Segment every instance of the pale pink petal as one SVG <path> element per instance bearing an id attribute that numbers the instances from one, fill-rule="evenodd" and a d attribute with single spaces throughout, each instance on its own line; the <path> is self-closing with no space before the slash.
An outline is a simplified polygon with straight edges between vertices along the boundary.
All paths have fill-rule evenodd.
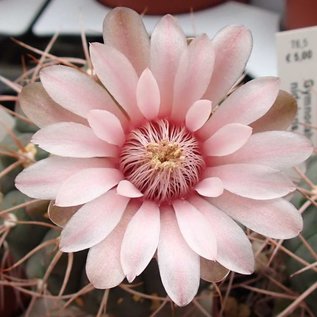
<path id="1" fill-rule="evenodd" d="M 141 274 L 153 257 L 158 245 L 160 229 L 160 210 L 156 203 L 151 201 L 144 201 L 140 208 L 128 225 L 122 242 L 121 253 L 121 262 L 123 270 L 129 282 L 133 281 L 135 277 Z"/>
<path id="2" fill-rule="evenodd" d="M 90 77 L 86 74 L 71 67 L 60 65 L 54 65 L 42 69 L 40 73 L 40 79 L 45 89 L 52 99 L 66 109 L 84 118 L 85 118 L 88 112 L 93 109 L 102 109 L 115 113 L 119 118 L 123 118 L 123 114 L 103 87 L 98 84 Z"/>
<path id="3" fill-rule="evenodd" d="M 176 72 L 182 52 L 186 49 L 187 45 L 185 36 L 182 30 L 178 25 L 174 17 L 167 15 L 162 18 L 153 31 L 151 38 L 151 54 L 150 67 L 158 83 L 161 96 L 160 116 L 164 117 L 170 113 L 173 101 L 173 90 L 174 80 Z"/>
<path id="4" fill-rule="evenodd" d="M 226 214 L 202 198 L 196 196 L 191 199 L 192 204 L 203 213 L 208 220 L 213 231 L 216 237 L 218 250 L 217 255 L 217 261 L 222 265 L 229 269 L 229 270 L 244 274 L 251 274 L 254 270 L 254 257 L 250 241 L 249 240 L 243 230 Z"/>
<path id="5" fill-rule="evenodd" d="M 252 129 L 248 126 L 237 123 L 233 123 L 225 125 L 218 130 L 209 138 L 203 143 L 203 148 L 206 155 L 213 156 L 222 156 L 227 155 L 233 153 L 239 149 L 247 142 L 250 137 L 252 133 Z"/>
<path id="6" fill-rule="evenodd" d="M 127 58 L 117 50 L 111 46 L 98 43 L 92 43 L 90 46 L 90 50 L 92 62 L 97 75 L 100 80 L 106 88 L 119 104 L 128 114 L 133 121 L 137 121 L 143 118 L 136 104 L 136 90 L 138 79 L 137 73 Z"/>
<path id="7" fill-rule="evenodd" d="M 19 95 L 19 101 L 22 109 L 25 115 L 34 122 L 37 126 L 42 127 L 55 123 L 63 121 L 68 121 L 81 123 L 85 124 L 85 119 L 65 109 L 52 100 L 43 87 L 41 83 L 31 83 L 24 87 Z"/>
<path id="8" fill-rule="evenodd" d="M 114 165 L 108 159 L 94 158 L 83 159 L 67 158 L 51 156 L 38 162 L 23 170 L 17 177 L 15 181 L 15 184 L 18 189 L 30 197 L 40 199 L 55 200 L 58 191 L 64 181 L 74 174 L 83 169 L 91 167 L 111 167 Z"/>
<path id="9" fill-rule="evenodd" d="M 123 196 L 133 198 L 141 197 L 144 195 L 129 181 L 125 180 L 121 180 L 118 184 L 116 189 L 118 194 Z"/>
<path id="10" fill-rule="evenodd" d="M 301 135 L 286 131 L 268 131 L 259 133 L 253 134 L 245 145 L 240 149 L 234 153 L 225 157 L 217 158 L 208 158 L 207 162 L 213 165 L 220 165 L 234 163 L 247 163 L 264 165 L 281 170 L 282 169 L 286 169 L 296 165 L 306 160 L 311 154 L 313 149 L 310 141 L 305 137 Z"/>
<path id="11" fill-rule="evenodd" d="M 224 125 L 231 123 L 240 123 L 246 125 L 248 125 L 263 116 L 272 106 L 279 92 L 279 82 L 278 78 L 272 77 L 262 77 L 248 82 L 233 92 L 219 107 L 204 126 L 199 132 L 199 136 L 203 138 L 207 138 Z"/>
<path id="12" fill-rule="evenodd" d="M 87 256 L 86 263 L 86 272 L 88 279 L 93 286 L 97 289 L 109 289 L 114 287 L 120 284 L 124 280 L 125 276 L 122 270 L 120 260 L 120 251 L 122 239 L 125 229 L 125 228 L 117 226 L 110 234 L 109 236 L 98 244 L 90 248 Z"/>
<path id="13" fill-rule="evenodd" d="M 251 52 L 252 46 L 252 37 L 250 31 L 243 26 L 237 26 L 229 26 L 220 31 L 214 38 L 212 42 L 214 46 L 216 58 L 213 73 L 207 90 L 205 94 L 205 98 L 211 100 L 215 106 L 223 99 L 231 88 L 238 80 L 242 75 Z"/>
<path id="14" fill-rule="evenodd" d="M 225 212 L 230 216 L 249 228 L 263 235 L 278 239 L 287 239 L 292 238 L 298 235 L 302 229 L 303 225 L 302 217 L 296 208 L 291 203 L 284 199 L 278 199 L 266 201 L 259 201 L 245 198 L 226 192 L 223 195 L 216 198 L 209 199 L 212 203 Z"/>
<path id="15" fill-rule="evenodd" d="M 208 86 L 212 73 L 214 62 L 214 49 L 212 43 L 205 34 L 192 40 L 188 47 L 188 49 L 184 51 L 181 57 L 175 77 L 173 105 L 172 112 L 172 118 L 178 121 L 181 121 L 185 119 L 186 113 L 190 106 L 199 99 L 201 99 Z"/>
<path id="16" fill-rule="evenodd" d="M 160 104 L 160 93 L 158 85 L 151 71 L 147 67 L 141 75 L 137 85 L 136 95 L 137 99 L 137 103 L 140 110 L 144 117 L 149 120 L 153 120 L 158 116 Z"/>
<path id="17" fill-rule="evenodd" d="M 67 223 L 63 230 L 62 230 L 60 242 L 60 247 L 63 252 L 75 252 L 89 248 L 97 244 L 101 241 L 106 238 L 119 222 L 130 199 L 118 195 L 115 190 L 111 190 L 94 200 L 83 205 L 71 218 Z"/>
<path id="18" fill-rule="evenodd" d="M 164 288 L 171 299 L 179 306 L 184 306 L 191 302 L 198 290 L 200 279 L 200 262 L 199 257 L 187 244 L 180 233 L 174 212 L 169 206 L 161 209 L 161 229 L 157 255 L 160 274 Z"/>
<path id="19" fill-rule="evenodd" d="M 224 189 L 223 186 L 222 180 L 216 177 L 209 177 L 200 181 L 195 187 L 195 189 L 200 195 L 208 197 L 216 197 L 222 194 Z"/>
<path id="20" fill-rule="evenodd" d="M 212 228 L 205 217 L 191 204 L 185 200 L 176 200 L 172 203 L 180 230 L 185 240 L 188 244 L 196 253 L 205 258 L 211 260 L 215 260 L 217 255 L 217 246 L 215 237 Z"/>
<path id="21" fill-rule="evenodd" d="M 45 127 L 41 129 L 33 135 L 32 142 L 38 145 L 45 150 L 53 154 L 68 157 L 76 157 L 81 158 L 98 157 L 109 156 L 113 157 L 118 154 L 118 150 L 116 146 L 107 143 L 96 137 L 91 128 L 78 123 L 68 122 L 60 122 Z"/>
<path id="22" fill-rule="evenodd" d="M 117 184 L 123 177 L 121 173 L 117 169 L 111 168 L 88 168 L 82 170 L 71 176 L 63 183 L 58 192 L 56 198 L 56 205 L 61 207 L 66 206 L 73 206 L 78 205 L 89 202 L 105 193 Z"/>
<path id="23" fill-rule="evenodd" d="M 131 201 L 130 202 L 119 223 L 111 233 L 102 241 L 98 244 L 94 246 L 89 250 L 86 262 L 86 273 L 89 280 L 95 288 L 102 289 L 106 289 L 114 287 L 121 283 L 124 280 L 125 276 L 122 269 L 120 259 L 120 254 L 122 241 L 127 225 L 139 206 Z"/>
<path id="24" fill-rule="evenodd" d="M 125 138 L 124 132 L 121 124 L 119 119 L 112 113 L 104 110 L 93 110 L 88 113 L 87 118 L 90 126 L 97 137 L 111 144 L 120 146 L 124 144 Z"/>
<path id="25" fill-rule="evenodd" d="M 219 282 L 223 280 L 228 275 L 230 271 L 221 265 L 217 262 L 208 260 L 201 257 L 200 260 L 200 270 L 201 278 L 206 281 L 211 282 Z"/>
<path id="26" fill-rule="evenodd" d="M 218 177 L 222 180 L 224 188 L 229 191 L 238 195 L 249 198 L 262 200 L 278 198 L 288 194 L 296 189 L 292 182 L 280 172 L 276 170 L 266 166 L 251 164 L 230 164 L 213 167 L 207 169 L 206 174 L 210 177 Z"/>
<path id="27" fill-rule="evenodd" d="M 126 56 L 130 61 L 139 75 L 141 74 L 144 69 L 148 66 L 149 62 L 150 44 L 149 37 L 139 14 L 129 8 L 117 7 L 109 12 L 104 19 L 103 28 L 103 33 L 104 43 L 114 47 Z"/>
<path id="28" fill-rule="evenodd" d="M 201 128 L 207 121 L 211 114 L 212 109 L 212 105 L 210 101 L 208 100 L 199 100 L 195 102 L 194 102 L 192 106 L 188 109 L 185 120 L 186 127 L 191 131 L 194 132 Z"/>

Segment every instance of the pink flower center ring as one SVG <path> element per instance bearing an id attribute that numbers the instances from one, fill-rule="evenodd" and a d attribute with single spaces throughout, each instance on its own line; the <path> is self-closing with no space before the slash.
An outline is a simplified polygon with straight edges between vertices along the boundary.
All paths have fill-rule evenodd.
<path id="1" fill-rule="evenodd" d="M 147 123 L 143 126 L 130 132 L 122 149 L 120 157 L 120 166 L 124 176 L 142 192 L 145 198 L 161 202 L 170 202 L 174 199 L 183 198 L 189 193 L 198 182 L 202 170 L 205 165 L 198 142 L 194 135 L 183 126 L 179 126 L 171 124 L 166 120 L 158 120 Z"/>

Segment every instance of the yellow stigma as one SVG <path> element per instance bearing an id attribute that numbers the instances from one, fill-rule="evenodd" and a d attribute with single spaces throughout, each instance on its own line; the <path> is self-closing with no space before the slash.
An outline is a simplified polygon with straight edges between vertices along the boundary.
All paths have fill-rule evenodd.
<path id="1" fill-rule="evenodd" d="M 156 143 L 149 143 L 146 147 L 147 152 L 147 156 L 150 161 L 151 165 L 156 169 L 173 169 L 179 166 L 183 162 L 185 158 L 182 150 L 178 144 L 174 142 L 170 142 L 167 140 L 163 140 Z"/>

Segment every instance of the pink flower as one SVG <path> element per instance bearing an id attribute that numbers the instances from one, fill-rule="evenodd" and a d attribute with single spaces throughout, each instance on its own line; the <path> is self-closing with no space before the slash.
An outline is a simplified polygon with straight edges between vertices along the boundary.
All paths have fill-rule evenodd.
<path id="1" fill-rule="evenodd" d="M 152 258 L 156 255 L 163 284 L 170 298 L 178 305 L 187 305 L 197 293 L 200 277 L 214 282 L 224 278 L 229 270 L 248 275 L 254 270 L 254 258 L 249 240 L 236 221 L 261 234 L 280 239 L 295 237 L 302 230 L 302 219 L 295 207 L 283 198 L 296 188 L 282 171 L 307 159 L 313 151 L 310 143 L 302 136 L 287 131 L 270 131 L 270 116 L 266 116 L 280 92 L 278 78 L 268 77 L 252 80 L 224 98 L 242 74 L 251 50 L 252 40 L 248 30 L 239 26 L 227 26 L 211 41 L 203 34 L 189 43 L 173 17 L 167 15 L 161 19 L 149 40 L 141 19 L 134 11 L 117 7 L 105 18 L 104 29 L 105 44 L 92 43 L 90 49 L 93 67 L 99 81 L 78 70 L 64 66 L 53 66 L 43 69 L 40 75 L 41 83 L 30 84 L 22 90 L 20 101 L 25 113 L 41 128 L 33 137 L 33 142 L 53 155 L 24 170 L 16 179 L 17 188 L 31 197 L 54 200 L 59 207 L 79 206 L 62 231 L 60 246 L 63 252 L 74 252 L 89 248 L 86 269 L 88 278 L 96 288 L 110 288 L 120 284 L 126 276 L 130 282 L 144 270 Z"/>

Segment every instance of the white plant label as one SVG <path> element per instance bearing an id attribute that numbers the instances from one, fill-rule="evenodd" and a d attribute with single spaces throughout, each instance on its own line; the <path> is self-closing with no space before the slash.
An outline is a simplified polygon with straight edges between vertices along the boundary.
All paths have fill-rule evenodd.
<path id="1" fill-rule="evenodd" d="M 277 33 L 277 48 L 278 72 L 281 79 L 281 89 L 289 92 L 296 98 L 298 105 L 298 111 L 297 116 L 291 127 L 292 131 L 301 133 L 305 135 L 317 145 L 317 27 L 312 27 L 287 31 Z"/>

